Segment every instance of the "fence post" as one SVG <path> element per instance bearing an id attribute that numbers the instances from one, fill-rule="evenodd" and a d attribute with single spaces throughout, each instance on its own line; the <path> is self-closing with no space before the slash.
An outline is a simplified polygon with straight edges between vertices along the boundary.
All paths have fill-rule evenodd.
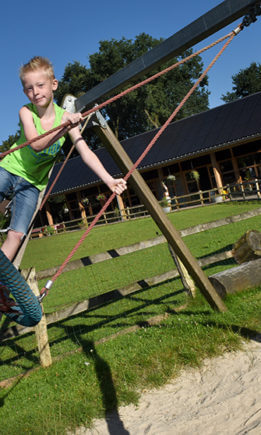
<path id="1" fill-rule="evenodd" d="M 255 183 L 257 195 L 258 199 L 261 199 L 260 185 L 259 184 L 258 179 L 255 179 Z"/>
<path id="2" fill-rule="evenodd" d="M 203 195 L 201 190 L 199 190 L 199 194 L 200 200 L 201 205 L 204 205 L 204 200 Z"/>
<path id="3" fill-rule="evenodd" d="M 117 201 L 120 214 L 121 220 L 123 221 L 127 220 L 127 217 L 122 198 L 120 195 L 117 195 Z"/>
<path id="4" fill-rule="evenodd" d="M 43 306 L 41 303 L 42 312 L 43 310 L 43 315 L 41 320 L 38 325 L 34 328 L 35 330 L 36 339 L 40 357 L 40 363 L 42 367 L 47 367 L 52 365 L 52 360 L 49 343 L 48 338 L 47 326 L 46 317 L 44 313 Z M 36 276 L 35 268 L 31 268 L 27 270 L 22 270 L 21 273 L 36 296 L 39 296 L 40 294 L 37 281 Z"/>
<path id="5" fill-rule="evenodd" d="M 246 197 L 244 189 L 243 183 L 240 183 L 240 188 L 244 201 L 246 198 Z"/>
<path id="6" fill-rule="evenodd" d="M 177 196 L 174 196 L 175 203 L 177 210 L 179 209 L 179 205 L 178 198 Z"/>

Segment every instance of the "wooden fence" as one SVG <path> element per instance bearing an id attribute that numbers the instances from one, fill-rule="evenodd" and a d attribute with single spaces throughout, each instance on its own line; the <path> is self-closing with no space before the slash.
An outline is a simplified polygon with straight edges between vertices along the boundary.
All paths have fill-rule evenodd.
<path id="1" fill-rule="evenodd" d="M 186 207 L 199 206 L 226 201 L 232 201 L 256 199 L 261 200 L 261 179 L 255 179 L 255 180 L 227 185 L 219 189 L 217 188 L 209 190 L 195 192 L 179 196 L 175 196 L 170 199 L 169 212 L 181 209 Z M 82 229 L 87 227 L 97 215 L 87 216 L 87 222 L 85 222 L 81 219 L 76 219 L 51 225 L 33 229 L 31 236 L 31 238 L 48 236 L 64 232 Z M 128 207 L 120 211 L 109 211 L 104 213 L 97 224 L 104 224 L 115 223 L 124 220 L 134 219 L 149 216 L 149 214 L 144 205 L 139 205 L 132 207 Z"/>
<path id="2" fill-rule="evenodd" d="M 47 325 L 52 324 L 76 315 L 88 310 L 97 308 L 103 305 L 124 297 L 139 290 L 143 290 L 157 284 L 162 283 L 167 280 L 175 279 L 179 274 L 175 268 L 166 273 L 142 280 L 142 282 L 135 282 L 125 287 L 110 291 L 75 304 L 54 313 L 44 316 L 40 323 L 35 329 L 36 337 L 42 366 L 47 366 L 51 364 L 52 360 L 48 343 Z M 186 236 L 244 220 L 256 216 L 261 215 L 261 207 L 241 214 L 209 223 L 197 225 L 180 231 L 181 235 Z M 160 236 L 153 239 L 117 249 L 116 256 L 125 255 L 135 251 L 148 248 L 166 242 L 164 236 Z M 26 271 L 22 271 L 24 278 L 28 277 L 30 282 L 30 287 L 38 294 L 39 292 L 37 284 L 37 280 L 50 276 L 55 272 L 56 267 L 43 271 L 36 272 L 32 269 Z M 87 259 L 77 260 L 70 265 L 70 270 L 116 257 L 111 250 L 104 253 Z M 200 267 L 204 267 L 211 264 L 231 258 L 232 254 L 231 250 L 215 253 L 199 260 Z M 32 332 L 32 328 L 16 325 L 2 332 L 1 330 L 0 341 L 28 333 Z"/>

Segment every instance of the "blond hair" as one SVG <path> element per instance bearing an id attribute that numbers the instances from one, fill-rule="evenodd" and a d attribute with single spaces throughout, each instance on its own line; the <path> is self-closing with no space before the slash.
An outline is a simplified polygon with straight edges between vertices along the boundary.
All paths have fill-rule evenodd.
<path id="1" fill-rule="evenodd" d="M 35 56 L 25 64 L 21 66 L 19 75 L 22 82 L 23 84 L 24 77 L 26 73 L 39 70 L 40 69 L 44 70 L 50 79 L 54 79 L 56 77 L 55 76 L 52 64 L 49 60 L 49 59 L 39 56 Z"/>

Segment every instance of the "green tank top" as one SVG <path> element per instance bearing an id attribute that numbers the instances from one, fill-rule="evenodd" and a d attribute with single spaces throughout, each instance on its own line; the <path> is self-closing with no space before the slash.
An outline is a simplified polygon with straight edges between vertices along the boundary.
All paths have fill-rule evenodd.
<path id="1" fill-rule="evenodd" d="M 20 149 L 6 156 L 0 164 L 1 168 L 2 167 L 11 173 L 22 177 L 40 190 L 44 189 L 48 182 L 48 175 L 57 155 L 61 148 L 65 140 L 65 137 L 60 137 L 54 144 L 39 152 L 34 151 L 30 145 Z M 36 107 L 31 103 L 25 106 L 28 107 L 32 114 L 33 120 L 38 134 L 40 135 L 46 132 L 41 125 L 40 119 Z M 59 126 L 61 123 L 64 110 L 54 103 L 55 115 L 55 120 L 52 128 Z M 21 123 L 21 135 L 19 139 L 11 148 L 11 149 L 27 141 L 24 132 L 23 127 Z"/>

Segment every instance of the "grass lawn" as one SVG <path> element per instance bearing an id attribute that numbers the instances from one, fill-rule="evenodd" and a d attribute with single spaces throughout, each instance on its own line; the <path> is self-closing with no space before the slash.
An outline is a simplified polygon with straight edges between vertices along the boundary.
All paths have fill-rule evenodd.
<path id="1" fill-rule="evenodd" d="M 61 434 L 82 424 L 89 426 L 94 417 L 102 416 L 120 404 L 137 403 L 139 395 L 143 389 L 162 385 L 172 377 L 177 375 L 185 365 L 199 366 L 204 358 L 239 349 L 243 338 L 248 338 L 261 331 L 261 298 L 260 289 L 252 289 L 226 298 L 227 313 L 215 313 L 199 293 L 195 300 L 190 300 L 182 290 L 180 279 L 174 279 L 135 293 L 95 310 L 86 312 L 48 327 L 49 340 L 53 358 L 58 358 L 50 368 L 36 370 L 28 376 L 17 379 L 10 388 L 0 389 L 0 407 L 1 426 L 0 433 L 7 434 L 25 433 L 34 434 L 52 433 Z M 45 311 L 51 312 L 87 298 L 172 269 L 173 265 L 166 243 L 146 250 L 141 251 L 61 275 L 44 301 Z M 94 228 L 76 255 L 78 258 L 155 237 L 159 230 L 149 217 L 140 220 Z M 260 216 L 247 220 L 183 238 L 193 254 L 198 258 L 230 247 L 247 229 L 260 229 Z M 61 263 L 80 237 L 81 231 L 30 241 L 22 265 L 23 269 L 33 265 L 39 270 Z M 38 357 L 33 335 L 29 334 L 3 342 L 0 349 L 1 361 L 1 380 L 23 373 L 38 366 Z M 220 204 L 172 213 L 169 217 L 178 229 L 238 214 L 261 205 L 257 202 L 249 203 Z M 168 317 L 159 324 L 152 326 L 147 325 L 148 318 L 168 312 Z M 120 335 L 103 343 L 98 341 L 137 325 L 141 326 L 136 332 Z M 231 267 L 231 262 L 223 262 L 205 270 L 207 274 L 212 274 L 221 269 Z M 176 309 L 185 303 L 186 307 L 181 312 Z"/>
<path id="2" fill-rule="evenodd" d="M 111 249 L 115 249 L 155 237 L 161 233 L 154 221 L 149 217 L 105 226 L 95 226 L 88 236 L 74 255 L 73 259 L 76 259 L 95 254 Z M 43 270 L 51 267 L 55 265 L 60 265 L 78 241 L 84 232 L 82 229 L 77 231 L 59 234 L 51 237 L 30 240 L 21 264 L 21 268 L 28 268 L 33 265 L 37 270 Z M 190 227 L 195 225 L 213 221 L 242 213 L 257 208 L 261 207 L 261 201 L 255 201 L 251 202 L 232 202 L 188 209 L 177 211 L 168 215 L 169 218 L 178 230 Z"/>

